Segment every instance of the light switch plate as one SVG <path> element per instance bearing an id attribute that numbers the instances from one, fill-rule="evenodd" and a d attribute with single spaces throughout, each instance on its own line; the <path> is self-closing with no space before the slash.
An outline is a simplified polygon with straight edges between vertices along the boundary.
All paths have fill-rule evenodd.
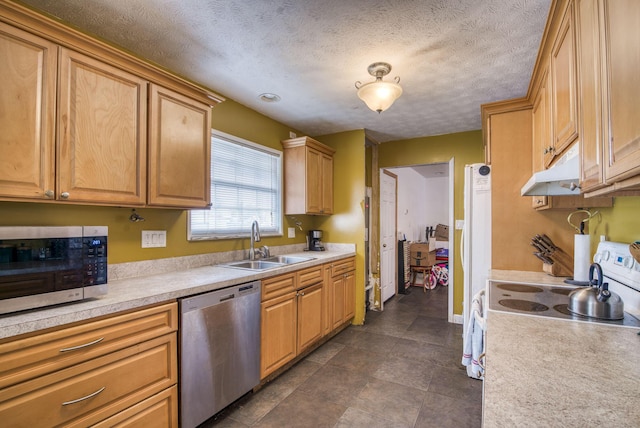
<path id="1" fill-rule="evenodd" d="M 153 248 L 166 247 L 166 231 L 162 230 L 148 231 L 150 230 L 143 230 L 142 233 L 141 244 L 142 248 Z"/>
<path id="2" fill-rule="evenodd" d="M 289 227 L 288 230 L 288 238 L 295 238 L 295 228 L 293 227 Z"/>
<path id="3" fill-rule="evenodd" d="M 455 223 L 455 229 L 458 230 L 462 230 L 464 227 L 464 220 L 456 220 Z"/>

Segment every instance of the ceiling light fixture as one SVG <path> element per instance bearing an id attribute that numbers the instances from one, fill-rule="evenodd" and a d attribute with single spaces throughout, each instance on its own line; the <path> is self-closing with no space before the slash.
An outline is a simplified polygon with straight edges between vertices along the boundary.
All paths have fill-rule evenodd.
<path id="1" fill-rule="evenodd" d="M 370 109 L 379 113 L 388 109 L 402 94 L 403 90 L 399 84 L 400 78 L 396 77 L 395 82 L 382 81 L 382 78 L 390 72 L 392 68 L 390 64 L 383 62 L 377 62 L 370 65 L 367 69 L 370 75 L 374 76 L 377 80 L 364 84 L 359 81 L 355 82 L 355 86 L 358 90 L 357 95 Z"/>

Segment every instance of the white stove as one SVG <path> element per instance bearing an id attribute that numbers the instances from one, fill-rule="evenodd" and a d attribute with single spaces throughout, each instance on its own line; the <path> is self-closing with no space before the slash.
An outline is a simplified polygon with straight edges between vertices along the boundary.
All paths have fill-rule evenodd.
<path id="1" fill-rule="evenodd" d="M 607 320 L 585 317 L 572 313 L 567 309 L 569 302 L 569 293 L 578 287 L 574 285 L 553 285 L 534 283 L 510 281 L 489 281 L 488 288 L 488 309 L 492 311 L 507 312 L 535 316 L 540 316 L 587 322 L 592 322 L 636 328 L 640 326 L 640 264 L 636 262 L 630 254 L 628 244 L 606 241 L 602 241 L 599 245 L 593 260 L 602 267 L 605 282 L 609 283 L 609 290 L 619 295 L 624 303 L 625 314 L 623 320 Z"/>

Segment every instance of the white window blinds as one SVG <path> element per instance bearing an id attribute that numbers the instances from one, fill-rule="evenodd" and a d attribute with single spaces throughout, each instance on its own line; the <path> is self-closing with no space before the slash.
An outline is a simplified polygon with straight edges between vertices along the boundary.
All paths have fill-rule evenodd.
<path id="1" fill-rule="evenodd" d="M 189 216 L 189 239 L 194 240 L 228 238 L 249 236 L 253 220 L 258 221 L 262 235 L 282 235 L 281 157 L 282 152 L 225 134 L 214 131 L 212 135 L 211 158 L 211 198 L 212 206 L 210 210 L 191 210 Z"/>

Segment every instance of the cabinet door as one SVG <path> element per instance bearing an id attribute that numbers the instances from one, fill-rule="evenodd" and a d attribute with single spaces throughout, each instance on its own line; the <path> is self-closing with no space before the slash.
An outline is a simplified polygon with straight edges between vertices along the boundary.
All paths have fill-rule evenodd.
<path id="1" fill-rule="evenodd" d="M 552 51 L 551 60 L 552 86 L 553 144 L 554 148 L 553 153 L 554 157 L 560 156 L 569 145 L 574 142 L 578 135 L 577 108 L 576 63 L 573 12 L 573 4 L 571 1 L 562 20 Z M 549 166 L 550 161 L 544 166 Z"/>
<path id="2" fill-rule="evenodd" d="M 261 304 L 261 379 L 285 364 L 296 356 L 296 335 L 297 315 L 296 292 L 266 301 Z"/>
<path id="3" fill-rule="evenodd" d="M 297 313 L 298 317 L 297 334 L 297 352 L 298 354 L 310 345 L 321 338 L 323 334 L 323 303 L 322 282 L 298 291 L 297 302 Z"/>
<path id="4" fill-rule="evenodd" d="M 586 192 L 597 189 L 604 184 L 603 167 L 603 151 L 602 112 L 601 107 L 602 103 L 601 62 L 599 13 L 598 2 L 593 0 L 576 0 L 576 9 L 577 57 L 580 77 L 579 82 L 580 116 L 580 138 L 581 172 L 581 191 Z"/>
<path id="5" fill-rule="evenodd" d="M 533 150 L 532 168 L 534 173 L 545 169 L 545 160 L 551 156 L 551 150 L 548 149 L 551 142 L 551 120 L 549 98 L 550 98 L 548 80 L 548 67 L 543 73 L 540 86 L 533 103 L 532 114 Z M 548 201 L 548 196 L 532 196 L 532 208 L 539 208 L 547 205 Z"/>
<path id="6" fill-rule="evenodd" d="M 146 110 L 147 82 L 138 77 L 79 53 L 61 47 L 59 84 L 60 88 L 58 130 L 58 182 L 56 198 L 76 202 L 118 205 L 144 205 L 146 193 Z"/>
<path id="7" fill-rule="evenodd" d="M 306 162 L 307 166 L 306 173 L 306 209 L 307 213 L 313 213 L 317 214 L 322 212 L 323 197 L 322 192 L 322 154 L 315 150 L 307 148 L 306 153 Z"/>
<path id="8" fill-rule="evenodd" d="M 0 179 L 0 197 L 45 199 L 54 197 L 55 127 L 54 123 L 55 109 L 57 51 L 58 47 L 54 44 L 0 22 L 0 64 L 2 64 L 2 77 L 0 81 Z"/>
<path id="9" fill-rule="evenodd" d="M 605 43 L 607 79 L 606 91 L 608 95 L 608 104 L 605 104 L 605 121 L 606 150 L 605 177 L 607 181 L 627 178 L 640 172 L 640 123 L 637 104 L 640 97 L 640 25 L 640 2 L 633 0 L 610 0 L 604 2 Z"/>
<path id="10" fill-rule="evenodd" d="M 177 334 L 171 333 L 82 363 L 65 370 L 61 370 L 35 379 L 0 390 L 0 417 L 5 426 L 20 427 L 59 426 L 86 427 L 113 415 L 150 396 L 175 385 L 177 381 Z"/>
<path id="11" fill-rule="evenodd" d="M 333 214 L 333 157 L 322 153 L 321 159 L 322 181 L 322 187 L 321 191 L 322 197 L 322 214 Z"/>
<path id="12" fill-rule="evenodd" d="M 344 275 L 342 274 L 331 278 L 331 285 L 333 297 L 332 306 L 332 329 L 339 327 L 344 321 L 345 317 L 345 289 L 346 285 Z"/>
<path id="13" fill-rule="evenodd" d="M 324 285 L 323 288 L 323 300 L 324 298 L 323 306 L 324 310 L 323 315 L 323 335 L 326 335 L 330 333 L 333 327 L 333 287 L 331 278 L 330 274 L 331 270 L 330 265 L 324 265 L 323 268 Z"/>
<path id="14" fill-rule="evenodd" d="M 351 321 L 355 314 L 355 272 L 350 272 L 344 275 L 344 315 L 343 322 Z"/>
<path id="15" fill-rule="evenodd" d="M 178 397 L 177 386 L 175 385 L 141 402 L 136 404 L 121 412 L 92 426 L 94 428 L 109 428 L 113 427 L 124 428 L 163 428 L 178 427 Z"/>
<path id="16" fill-rule="evenodd" d="M 210 159 L 211 107 L 181 95 L 173 91 L 152 84 L 150 88 L 150 105 L 149 109 L 150 121 L 149 166 L 149 205 L 192 208 L 204 208 L 210 204 Z"/>

